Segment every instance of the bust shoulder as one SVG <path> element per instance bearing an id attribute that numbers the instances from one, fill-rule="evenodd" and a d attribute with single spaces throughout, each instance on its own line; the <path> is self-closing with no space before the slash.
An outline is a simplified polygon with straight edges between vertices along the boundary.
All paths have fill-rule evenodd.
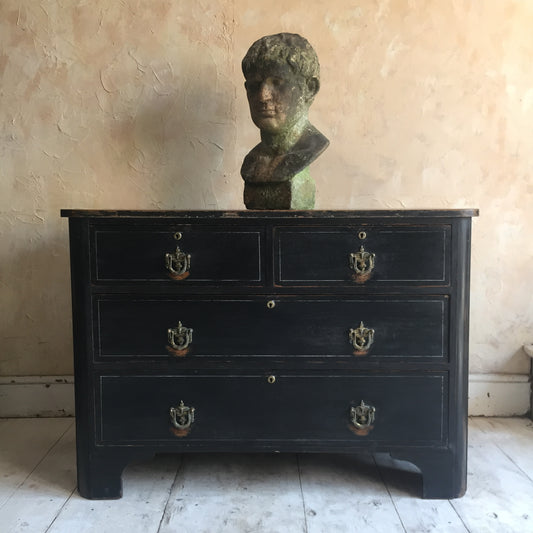
<path id="1" fill-rule="evenodd" d="M 309 124 L 293 147 L 285 153 L 275 154 L 265 143 L 261 142 L 250 151 L 245 158 L 241 170 L 241 175 L 246 182 L 261 183 L 287 181 L 311 164 L 329 145 L 329 140 L 313 126 Z"/>

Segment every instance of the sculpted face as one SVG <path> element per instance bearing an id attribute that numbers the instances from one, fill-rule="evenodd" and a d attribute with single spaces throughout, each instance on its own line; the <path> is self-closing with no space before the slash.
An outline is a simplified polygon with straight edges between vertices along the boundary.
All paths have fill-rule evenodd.
<path id="1" fill-rule="evenodd" d="M 249 74 L 245 83 L 251 116 L 254 123 L 260 130 L 273 134 L 289 130 L 303 117 L 307 117 L 309 105 L 309 96 L 304 79 L 292 72 L 288 65 L 273 65 L 260 72 L 256 71 Z"/>

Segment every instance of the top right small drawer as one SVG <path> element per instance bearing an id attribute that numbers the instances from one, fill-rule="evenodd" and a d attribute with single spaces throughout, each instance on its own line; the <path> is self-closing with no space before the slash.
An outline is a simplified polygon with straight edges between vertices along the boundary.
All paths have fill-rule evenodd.
<path id="1" fill-rule="evenodd" d="M 284 286 L 343 285 L 417 285 L 448 286 L 450 282 L 451 258 L 451 225 L 438 225 L 407 226 L 397 225 L 364 225 L 344 227 L 333 226 L 308 226 L 278 227 L 274 229 L 275 265 L 275 283 Z"/>

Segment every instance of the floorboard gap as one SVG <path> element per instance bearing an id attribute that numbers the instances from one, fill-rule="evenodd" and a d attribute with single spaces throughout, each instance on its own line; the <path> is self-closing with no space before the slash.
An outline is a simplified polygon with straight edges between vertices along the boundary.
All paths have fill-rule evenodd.
<path id="1" fill-rule="evenodd" d="M 176 470 L 173 482 L 169 489 L 168 497 L 158 526 L 157 533 L 160 533 L 163 524 L 167 516 L 167 512 L 170 502 L 172 496 L 180 473 L 182 469 L 184 461 L 183 453 L 180 457 L 180 462 Z M 171 519 L 168 517 L 168 521 Z"/>
<path id="2" fill-rule="evenodd" d="M 305 533 L 308 533 L 307 512 L 302 482 L 301 467 L 300 462 L 300 458 L 299 454 L 296 454 L 297 467 L 298 471 L 300 489 L 304 516 L 304 521 Z"/>

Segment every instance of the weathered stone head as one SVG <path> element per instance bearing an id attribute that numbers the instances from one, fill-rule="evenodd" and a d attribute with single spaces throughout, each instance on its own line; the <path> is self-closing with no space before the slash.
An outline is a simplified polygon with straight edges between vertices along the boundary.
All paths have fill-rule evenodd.
<path id="1" fill-rule="evenodd" d="M 308 120 L 309 108 L 320 86 L 319 77 L 319 63 L 316 53 L 306 39 L 296 34 L 282 33 L 261 38 L 253 44 L 242 61 L 242 68 L 246 80 L 245 85 L 253 122 L 260 129 L 261 141 L 245 158 L 240 172 L 245 182 L 244 199 L 246 207 L 250 209 L 309 209 L 314 207 L 315 189 L 308 167 L 330 143 Z"/>

